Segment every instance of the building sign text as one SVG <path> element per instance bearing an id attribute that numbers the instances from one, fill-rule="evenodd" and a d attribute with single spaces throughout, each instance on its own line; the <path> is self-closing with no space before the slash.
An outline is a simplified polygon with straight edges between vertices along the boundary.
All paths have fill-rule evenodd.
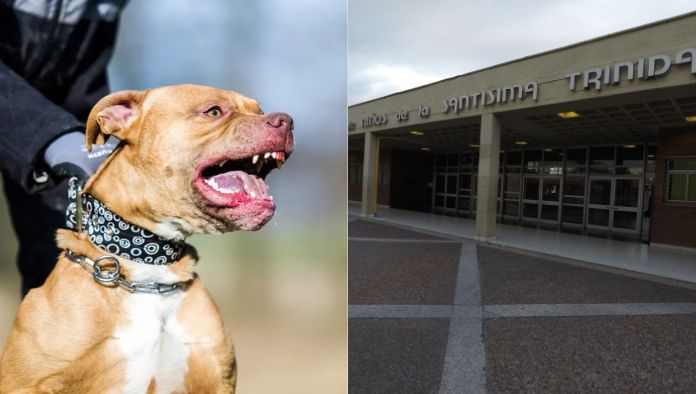
<path id="1" fill-rule="evenodd" d="M 662 54 L 658 54 L 646 58 L 642 57 L 634 61 L 624 61 L 615 63 L 601 67 L 590 68 L 579 72 L 573 72 L 565 75 L 569 82 L 569 89 L 574 91 L 579 88 L 584 90 L 593 88 L 599 91 L 606 85 L 614 85 L 619 84 L 624 76 L 626 80 L 631 81 L 635 79 L 651 79 L 667 73 L 670 69 L 672 64 L 679 65 L 689 63 L 691 64 L 691 73 L 696 75 L 696 48 L 687 48 L 678 52 L 674 58 L 674 62 L 669 56 Z"/>
<path id="2" fill-rule="evenodd" d="M 530 94 L 533 101 L 537 101 L 538 97 L 538 84 L 535 80 L 522 85 L 518 84 L 497 88 L 471 94 L 467 94 L 457 97 L 443 99 L 444 113 L 454 112 L 455 113 L 468 109 L 478 108 L 479 106 L 488 106 L 498 103 L 503 104 L 512 101 L 526 99 Z"/>

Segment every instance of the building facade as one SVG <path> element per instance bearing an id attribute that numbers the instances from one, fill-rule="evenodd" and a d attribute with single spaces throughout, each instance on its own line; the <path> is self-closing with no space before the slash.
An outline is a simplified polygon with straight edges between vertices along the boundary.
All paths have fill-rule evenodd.
<path id="1" fill-rule="evenodd" d="M 373 215 L 379 205 L 476 219 L 476 236 L 481 239 L 495 238 L 498 222 L 603 236 L 684 248 L 696 248 L 696 13 L 692 13 L 527 57 L 349 107 L 349 200 L 360 201 L 363 215 Z"/>

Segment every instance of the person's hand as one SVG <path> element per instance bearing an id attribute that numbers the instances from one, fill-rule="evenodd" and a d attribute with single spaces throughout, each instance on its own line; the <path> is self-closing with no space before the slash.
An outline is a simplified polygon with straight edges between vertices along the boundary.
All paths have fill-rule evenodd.
<path id="1" fill-rule="evenodd" d="M 116 147 L 119 141 L 114 137 L 109 138 L 106 143 L 102 145 L 94 144 L 91 152 L 88 152 L 85 143 L 85 134 L 82 132 L 72 132 L 59 137 L 49 144 L 44 155 L 44 159 L 55 175 L 63 177 L 75 176 L 82 180 L 89 178 Z"/>

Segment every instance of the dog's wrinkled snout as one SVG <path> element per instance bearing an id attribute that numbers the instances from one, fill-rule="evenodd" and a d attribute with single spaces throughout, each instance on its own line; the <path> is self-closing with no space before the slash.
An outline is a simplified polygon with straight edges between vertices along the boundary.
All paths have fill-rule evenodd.
<path id="1" fill-rule="evenodd" d="M 284 113 L 272 113 L 265 116 L 265 128 L 280 138 L 280 143 L 283 144 L 285 152 L 289 155 L 292 151 L 294 146 L 294 142 L 292 130 L 294 125 L 292 117 Z"/>
<path id="2" fill-rule="evenodd" d="M 284 113 L 273 113 L 266 116 L 266 124 L 269 128 L 274 129 L 278 132 L 282 133 L 286 133 L 293 129 L 293 119 L 288 115 Z"/>

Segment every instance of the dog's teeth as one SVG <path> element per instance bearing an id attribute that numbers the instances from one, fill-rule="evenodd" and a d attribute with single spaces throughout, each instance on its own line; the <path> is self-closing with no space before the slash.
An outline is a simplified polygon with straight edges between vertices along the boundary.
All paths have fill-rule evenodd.
<path id="1" fill-rule="evenodd" d="M 277 161 L 276 159 L 276 165 L 279 170 L 282 168 L 284 162 L 283 161 L 278 159 Z"/>
<path id="2" fill-rule="evenodd" d="M 277 152 L 273 152 L 271 155 L 273 159 L 277 159 Z"/>
<path id="3" fill-rule="evenodd" d="M 254 155 L 252 159 L 252 164 L 256 164 L 259 158 L 259 155 Z"/>
<path id="4" fill-rule="evenodd" d="M 210 178 L 206 179 L 205 178 L 205 182 L 209 185 L 214 189 L 219 191 L 220 189 L 215 180 L 216 179 Z"/>
<path id="5" fill-rule="evenodd" d="M 270 200 L 273 200 L 273 196 L 271 195 L 269 196 Z"/>
<path id="6" fill-rule="evenodd" d="M 270 157 L 271 155 L 271 153 L 270 152 L 266 152 L 264 155 L 264 159 L 266 159 Z"/>
<path id="7" fill-rule="evenodd" d="M 218 163 L 219 168 L 220 167 L 222 167 L 227 161 L 228 160 L 224 160 Z"/>

